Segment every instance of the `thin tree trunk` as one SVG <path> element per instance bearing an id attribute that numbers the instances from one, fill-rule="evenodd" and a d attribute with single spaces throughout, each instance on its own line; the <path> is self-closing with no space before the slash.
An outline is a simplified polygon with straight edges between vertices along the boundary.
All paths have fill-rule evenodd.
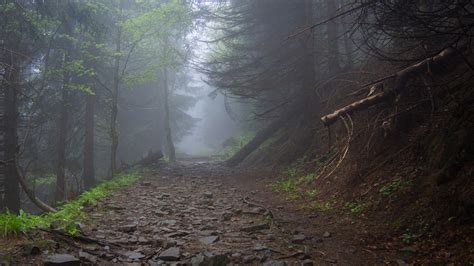
<path id="1" fill-rule="evenodd" d="M 110 125 L 111 151 L 110 171 L 111 175 L 110 178 L 114 178 L 117 167 L 116 164 L 116 157 L 118 146 L 117 120 L 118 110 L 119 85 L 120 83 L 120 70 L 121 48 L 122 30 L 120 25 L 117 25 L 116 47 L 115 52 L 114 75 L 112 93 L 112 105 Z M 120 1 L 119 22 L 122 18 L 122 1 Z"/>
<path id="2" fill-rule="evenodd" d="M 347 28 L 347 21 L 348 19 L 344 17 L 341 17 L 341 21 L 342 29 L 344 33 L 344 47 L 346 58 L 346 62 L 345 66 L 346 70 L 349 70 L 353 68 L 354 61 L 353 56 L 352 45 L 350 37 L 350 33 L 348 29 Z M 350 16 L 348 20 L 351 20 Z"/>
<path id="3" fill-rule="evenodd" d="M 311 95 L 313 88 L 315 84 L 315 70 L 314 47 L 315 43 L 314 40 L 314 36 L 312 31 L 307 31 L 308 38 L 306 38 L 305 49 L 306 56 L 305 57 L 305 70 L 304 83 L 305 91 L 310 93 L 306 95 Z M 305 0 L 305 22 L 306 26 L 311 26 L 313 23 L 313 0 Z"/>
<path id="4" fill-rule="evenodd" d="M 339 56 L 338 33 L 338 27 L 337 20 L 333 19 L 328 22 L 327 30 L 328 42 L 328 67 L 329 75 L 333 75 L 337 73 L 340 69 L 339 62 Z M 336 15 L 337 7 L 337 0 L 326 0 L 327 10 L 327 14 L 328 18 L 334 17 Z"/>
<path id="5" fill-rule="evenodd" d="M 61 98 L 60 115 L 58 121 L 58 127 L 59 131 L 57 147 L 57 156 L 56 179 L 56 184 L 55 203 L 64 200 L 65 196 L 65 172 L 66 156 L 67 134 L 69 115 L 69 93 L 67 87 L 70 81 L 70 74 L 67 70 L 63 77 L 63 82 L 61 95 L 62 99 Z M 67 52 L 64 58 L 64 65 L 69 61 L 69 56 Z"/>
<path id="6" fill-rule="evenodd" d="M 18 146 L 17 132 L 18 124 L 18 107 L 19 77 L 19 67 L 15 61 L 17 60 L 13 54 L 8 56 L 8 61 L 4 84 L 5 92 L 5 136 L 4 140 L 5 150 L 5 156 L 6 162 L 4 166 L 5 174 L 5 190 L 4 205 L 10 212 L 18 213 L 20 209 L 20 192 L 17 173 L 16 170 L 16 157 Z"/>
<path id="7" fill-rule="evenodd" d="M 85 133 L 83 161 L 83 182 L 85 190 L 89 189 L 95 185 L 95 180 L 94 157 L 94 122 L 95 106 L 96 98 L 95 94 L 93 95 L 87 95 L 86 98 L 85 123 Z"/>
<path id="8" fill-rule="evenodd" d="M 168 155 L 169 159 L 172 163 L 176 161 L 175 148 L 173 143 L 171 130 L 170 123 L 170 118 L 169 97 L 168 76 L 167 72 L 167 68 L 165 67 L 163 71 L 164 87 L 164 96 L 165 122 L 165 128 L 166 154 Z"/>

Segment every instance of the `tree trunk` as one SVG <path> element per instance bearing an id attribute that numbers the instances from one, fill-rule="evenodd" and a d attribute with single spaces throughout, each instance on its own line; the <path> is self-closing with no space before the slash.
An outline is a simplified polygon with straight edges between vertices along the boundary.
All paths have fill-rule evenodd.
<path id="1" fill-rule="evenodd" d="M 3 88 L 5 88 L 5 117 L 4 124 L 5 128 L 4 143 L 5 150 L 4 151 L 5 163 L 4 167 L 5 179 L 5 189 L 4 204 L 5 208 L 14 213 L 18 213 L 20 209 L 20 191 L 16 169 L 16 157 L 18 146 L 17 132 L 18 124 L 18 105 L 19 79 L 19 67 L 16 61 L 18 59 L 13 55 L 8 55 L 4 84 Z"/>
<path id="2" fill-rule="evenodd" d="M 55 203 L 64 200 L 65 196 L 65 172 L 66 156 L 67 134 L 69 115 L 69 92 L 68 85 L 70 81 L 70 73 L 66 70 L 63 77 L 63 83 L 62 87 L 61 92 L 60 115 L 58 121 L 58 127 L 59 131 L 57 147 L 57 157 L 56 180 L 56 184 Z M 67 51 L 64 57 L 64 64 L 70 61 Z"/>
<path id="3" fill-rule="evenodd" d="M 83 155 L 83 181 L 84 189 L 87 190 L 91 188 L 95 185 L 95 180 L 94 157 L 94 122 L 95 106 L 96 98 L 95 94 L 93 95 L 87 95 L 86 98 L 85 123 L 85 135 Z"/>
<path id="4" fill-rule="evenodd" d="M 295 104 L 287 113 L 271 123 L 266 127 L 257 133 L 255 137 L 241 149 L 232 157 L 225 162 L 226 165 L 232 167 L 237 165 L 244 160 L 266 140 L 269 138 L 288 122 L 291 119 L 301 113 L 301 104 Z"/>
<path id="5" fill-rule="evenodd" d="M 304 65 L 305 65 L 304 85 L 305 95 L 312 95 L 314 86 L 316 82 L 315 81 L 315 66 L 314 47 L 315 43 L 314 38 L 314 33 L 311 31 L 307 31 L 308 36 L 307 36 L 305 45 L 304 50 L 305 48 L 305 61 Z M 305 0 L 304 10 L 305 14 L 305 21 L 306 27 L 313 25 L 313 0 Z"/>
<path id="6" fill-rule="evenodd" d="M 167 68 L 165 67 L 163 71 L 164 92 L 165 122 L 165 137 L 166 153 L 172 163 L 176 161 L 175 148 L 173 143 L 171 130 L 170 123 L 170 118 L 169 97 L 168 76 L 167 72 Z"/>
<path id="7" fill-rule="evenodd" d="M 342 28 L 344 35 L 344 50 L 346 59 L 345 70 L 349 70 L 353 68 L 354 61 L 353 56 L 352 45 L 350 37 L 350 33 L 347 27 L 347 21 L 352 19 L 351 18 L 347 19 L 346 17 L 341 17 L 340 21 L 341 21 Z"/>
<path id="8" fill-rule="evenodd" d="M 329 75 L 333 75 L 337 73 L 340 69 L 339 62 L 339 56 L 338 33 L 338 28 L 337 19 L 333 19 L 328 22 L 327 30 L 328 42 L 327 47 L 328 45 L 328 67 Z M 334 17 L 336 15 L 337 7 L 337 0 L 326 0 L 327 10 L 327 14 L 328 18 Z"/>
<path id="9" fill-rule="evenodd" d="M 112 93 L 112 104 L 110 126 L 111 149 L 110 170 L 110 178 L 114 178 L 117 167 L 116 164 L 116 157 L 118 146 L 117 120 L 118 110 L 119 84 L 120 86 L 120 67 L 121 51 L 122 31 L 121 26 L 117 25 L 116 47 L 115 51 L 114 74 Z M 122 1 L 120 1 L 119 14 L 119 23 L 122 18 Z"/>

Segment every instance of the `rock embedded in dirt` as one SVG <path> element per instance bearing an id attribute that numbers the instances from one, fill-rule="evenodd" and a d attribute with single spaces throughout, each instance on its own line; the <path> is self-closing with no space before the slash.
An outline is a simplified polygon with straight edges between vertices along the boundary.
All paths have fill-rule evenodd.
<path id="1" fill-rule="evenodd" d="M 128 233 L 136 231 L 137 227 L 137 224 L 126 224 L 128 225 L 123 225 L 118 228 L 119 231 L 123 232 Z"/>
<path id="2" fill-rule="evenodd" d="M 80 264 L 80 260 L 74 256 L 73 256 L 69 254 L 54 254 L 52 255 L 47 257 L 44 263 L 45 266 L 54 265 L 58 265 L 79 266 Z"/>
<path id="3" fill-rule="evenodd" d="M 276 239 L 274 235 L 273 234 L 269 234 L 265 236 L 265 239 L 271 241 L 275 240 Z"/>
<path id="4" fill-rule="evenodd" d="M 80 252 L 79 250 L 79 257 L 81 260 L 85 260 L 87 261 L 95 264 L 97 261 L 97 257 L 89 253 L 85 252 L 81 250 Z"/>
<path id="5" fill-rule="evenodd" d="M 230 212 L 224 212 L 222 216 L 222 221 L 230 221 L 232 217 L 232 213 Z"/>
<path id="6" fill-rule="evenodd" d="M 265 266 L 287 266 L 287 263 L 283 261 L 271 260 L 269 261 L 268 261 L 262 264 Z"/>
<path id="7" fill-rule="evenodd" d="M 214 266 L 223 265 L 228 265 L 230 262 L 230 260 L 226 255 L 222 254 L 216 254 L 218 255 L 214 255 L 206 257 L 202 265 Z"/>
<path id="8" fill-rule="evenodd" d="M 327 238 L 331 237 L 331 233 L 327 231 L 323 233 L 323 237 Z"/>
<path id="9" fill-rule="evenodd" d="M 259 224 L 245 227 L 241 228 L 241 231 L 246 232 L 253 232 L 263 230 L 270 229 L 270 226 L 266 223 L 261 223 L 263 224 Z"/>
<path id="10" fill-rule="evenodd" d="M 165 250 L 159 254 L 158 258 L 165 261 L 176 261 L 180 259 L 180 254 L 181 256 L 180 249 L 181 248 L 176 247 L 172 247 Z"/>
<path id="11" fill-rule="evenodd" d="M 207 237 L 203 237 L 199 239 L 200 242 L 204 244 L 208 245 L 216 243 L 219 239 L 219 236 L 205 236 Z"/>
<path id="12" fill-rule="evenodd" d="M 247 255 L 245 256 L 244 256 L 242 261 L 243 261 L 244 264 L 249 264 L 259 259 L 257 258 L 259 257 L 257 257 L 253 255 Z"/>
<path id="13" fill-rule="evenodd" d="M 175 232 L 163 235 L 166 237 L 169 238 L 183 237 L 189 235 L 189 232 L 183 231 L 179 231 Z"/>
<path id="14" fill-rule="evenodd" d="M 150 240 L 142 236 L 139 236 L 138 238 L 138 242 L 143 245 L 150 244 L 151 242 Z"/>
<path id="15" fill-rule="evenodd" d="M 213 193 L 209 192 L 206 192 L 203 194 L 204 198 L 211 199 L 213 198 Z"/>
<path id="16" fill-rule="evenodd" d="M 178 222 L 175 220 L 166 220 L 162 221 L 158 224 L 161 226 L 172 226 L 176 224 Z"/>
<path id="17" fill-rule="evenodd" d="M 306 236 L 303 234 L 296 234 L 298 235 L 293 235 L 291 242 L 295 244 L 299 244 L 303 243 L 306 239 Z"/>
<path id="18" fill-rule="evenodd" d="M 301 266 L 313 266 L 314 264 L 315 263 L 311 260 L 308 259 L 304 260 L 301 262 Z"/>
<path id="19" fill-rule="evenodd" d="M 205 256 L 203 254 L 199 253 L 199 254 L 193 257 L 190 262 L 192 266 L 199 266 L 204 264 Z"/>

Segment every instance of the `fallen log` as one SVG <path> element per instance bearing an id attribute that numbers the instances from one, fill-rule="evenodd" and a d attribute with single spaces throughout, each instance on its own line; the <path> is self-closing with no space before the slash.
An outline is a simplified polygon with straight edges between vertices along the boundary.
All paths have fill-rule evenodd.
<path id="1" fill-rule="evenodd" d="M 412 65 L 398 72 L 394 76 L 395 80 L 395 84 L 392 89 L 386 90 L 372 95 L 360 100 L 354 102 L 320 118 L 325 126 L 329 126 L 336 122 L 340 117 L 346 114 L 351 114 L 357 111 L 362 110 L 393 97 L 399 94 L 404 89 L 406 84 L 410 79 L 419 75 L 425 72 L 430 72 L 438 70 L 452 59 L 459 54 L 459 51 L 451 47 L 445 49 L 435 56 L 428 58 L 414 65 Z M 374 84 L 376 85 L 381 82 Z"/>
<path id="2" fill-rule="evenodd" d="M 249 155 L 260 146 L 263 142 L 269 138 L 288 122 L 291 118 L 299 114 L 302 110 L 301 106 L 300 104 L 296 105 L 296 103 L 287 113 L 271 123 L 266 127 L 257 133 L 256 136 L 233 156 L 225 162 L 226 165 L 232 167 L 237 165 L 243 161 Z"/>

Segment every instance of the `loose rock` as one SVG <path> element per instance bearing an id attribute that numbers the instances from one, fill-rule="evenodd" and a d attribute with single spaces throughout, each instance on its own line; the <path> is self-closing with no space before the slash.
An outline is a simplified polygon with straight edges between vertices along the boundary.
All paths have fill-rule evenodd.
<path id="1" fill-rule="evenodd" d="M 203 237 L 199 239 L 200 242 L 207 245 L 212 244 L 218 241 L 219 240 L 219 236 L 206 236 L 208 237 Z"/>
<path id="2" fill-rule="evenodd" d="M 180 259 L 180 249 L 176 247 L 172 247 L 165 250 L 159 254 L 158 258 L 163 260 L 166 261 L 176 261 Z"/>
<path id="3" fill-rule="evenodd" d="M 44 263 L 45 266 L 52 265 L 58 265 L 79 266 L 80 264 L 80 260 L 74 256 L 73 256 L 69 254 L 54 254 L 52 255 L 47 257 Z"/>

